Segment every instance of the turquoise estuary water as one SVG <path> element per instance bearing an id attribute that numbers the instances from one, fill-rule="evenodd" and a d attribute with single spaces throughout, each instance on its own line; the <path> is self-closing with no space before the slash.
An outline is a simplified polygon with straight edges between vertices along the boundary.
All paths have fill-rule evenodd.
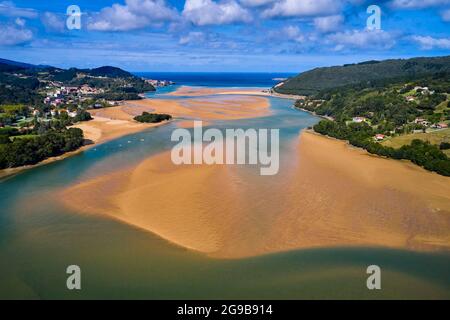
<path id="1" fill-rule="evenodd" d="M 299 250 L 242 259 L 216 259 L 173 245 L 153 234 L 102 216 L 82 214 L 70 210 L 58 202 L 58 191 L 80 181 L 114 171 L 118 168 L 137 164 L 150 156 L 171 148 L 170 136 L 175 124 L 171 124 L 111 141 L 64 160 L 30 170 L 0 181 L 0 298 L 7 299 L 23 298 L 28 299 L 132 299 L 314 299 L 443 298 L 450 299 L 450 253 L 420 253 L 408 251 L 368 248 L 346 248 Z M 271 98 L 273 115 L 264 118 L 216 123 L 222 127 L 281 128 L 281 164 L 284 160 L 283 153 L 301 130 L 316 123 L 318 119 L 306 113 L 292 109 L 292 101 Z M 369 291 L 366 286 L 366 267 L 374 263 L 382 268 L 382 291 Z M 82 290 L 70 292 L 66 287 L 66 267 L 73 264 L 80 265 L 82 272 Z"/>

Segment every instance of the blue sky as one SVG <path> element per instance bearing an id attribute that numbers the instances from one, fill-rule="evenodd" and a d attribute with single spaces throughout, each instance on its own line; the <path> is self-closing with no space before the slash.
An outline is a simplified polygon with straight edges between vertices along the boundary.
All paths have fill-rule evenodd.
<path id="1" fill-rule="evenodd" d="M 95 67 L 103 65 L 113 65 L 132 71 L 189 71 L 298 72 L 320 66 L 337 65 L 375 59 L 446 55 L 450 54 L 450 0 L 393 0 L 377 1 L 355 0 L 56 0 L 0 0 L 0 57 L 29 63 L 54 65 L 60 67 Z M 71 5 L 79 5 L 81 13 L 81 30 L 69 30 L 66 25 L 67 9 Z M 368 5 L 377 4 L 382 10 L 380 30 L 367 30 Z"/>

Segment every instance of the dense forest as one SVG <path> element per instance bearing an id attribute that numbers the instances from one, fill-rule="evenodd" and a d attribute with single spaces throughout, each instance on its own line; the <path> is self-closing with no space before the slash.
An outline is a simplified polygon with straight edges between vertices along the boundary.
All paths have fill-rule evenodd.
<path id="1" fill-rule="evenodd" d="M 58 129 L 50 128 L 41 134 L 37 134 L 37 129 L 31 132 L 27 135 L 18 135 L 16 130 L 8 128 L 0 128 L 0 169 L 22 166 L 27 165 L 35 164 L 49 157 L 57 156 L 67 152 L 75 150 L 83 145 L 83 130 L 76 128 L 64 128 Z"/>
<path id="2" fill-rule="evenodd" d="M 142 115 L 134 117 L 134 120 L 144 123 L 158 123 L 163 121 L 167 121 L 172 119 L 172 116 L 167 114 L 157 114 L 145 112 L 143 112 Z"/>
<path id="3" fill-rule="evenodd" d="M 274 88 L 276 92 L 285 94 L 308 95 L 312 95 L 324 90 L 348 85 L 357 84 L 369 85 L 373 82 L 380 80 L 398 79 L 402 78 L 407 79 L 414 79 L 420 76 L 424 76 L 439 73 L 450 73 L 450 55 L 444 57 L 401 59 L 396 59 L 381 61 L 369 61 L 356 64 L 350 64 L 342 66 L 318 68 L 302 73 L 297 76 L 287 80 L 281 85 Z"/>

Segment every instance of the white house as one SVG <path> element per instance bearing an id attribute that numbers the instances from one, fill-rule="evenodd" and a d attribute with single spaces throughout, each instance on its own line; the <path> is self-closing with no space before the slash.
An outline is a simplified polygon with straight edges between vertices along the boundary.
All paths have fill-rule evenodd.
<path id="1" fill-rule="evenodd" d="M 360 123 L 365 122 L 368 120 L 364 117 L 354 117 L 353 120 L 354 123 Z"/>

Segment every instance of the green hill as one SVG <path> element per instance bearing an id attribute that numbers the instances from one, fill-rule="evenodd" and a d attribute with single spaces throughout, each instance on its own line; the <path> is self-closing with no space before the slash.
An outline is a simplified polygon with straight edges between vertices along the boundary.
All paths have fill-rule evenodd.
<path id="1" fill-rule="evenodd" d="M 0 58 L 0 104 L 11 103 L 27 103 L 38 104 L 43 98 L 40 93 L 46 85 L 45 83 L 56 81 L 66 86 L 77 86 L 88 85 L 94 88 L 104 90 L 93 97 L 97 99 L 116 100 L 131 100 L 140 99 L 139 94 L 150 91 L 156 90 L 151 84 L 136 76 L 119 68 L 107 66 L 91 69 L 80 69 L 76 68 L 64 69 L 41 65 L 33 65 Z"/>
<path id="2" fill-rule="evenodd" d="M 104 66 L 102 67 L 101 67 L 89 70 L 88 73 L 92 76 L 97 76 L 116 78 L 130 78 L 134 76 L 128 72 L 123 70 L 119 68 L 108 66 Z"/>
<path id="3" fill-rule="evenodd" d="M 352 64 L 341 66 L 318 68 L 302 73 L 297 76 L 287 80 L 281 85 L 274 88 L 276 92 L 284 94 L 309 95 L 315 94 L 326 89 L 330 89 L 355 84 L 363 84 L 367 83 L 368 87 L 373 82 L 384 80 L 404 78 L 406 79 L 411 78 L 439 73 L 450 72 L 450 56 L 442 57 L 402 59 L 394 59 L 382 61 L 369 61 L 356 64 Z"/>

